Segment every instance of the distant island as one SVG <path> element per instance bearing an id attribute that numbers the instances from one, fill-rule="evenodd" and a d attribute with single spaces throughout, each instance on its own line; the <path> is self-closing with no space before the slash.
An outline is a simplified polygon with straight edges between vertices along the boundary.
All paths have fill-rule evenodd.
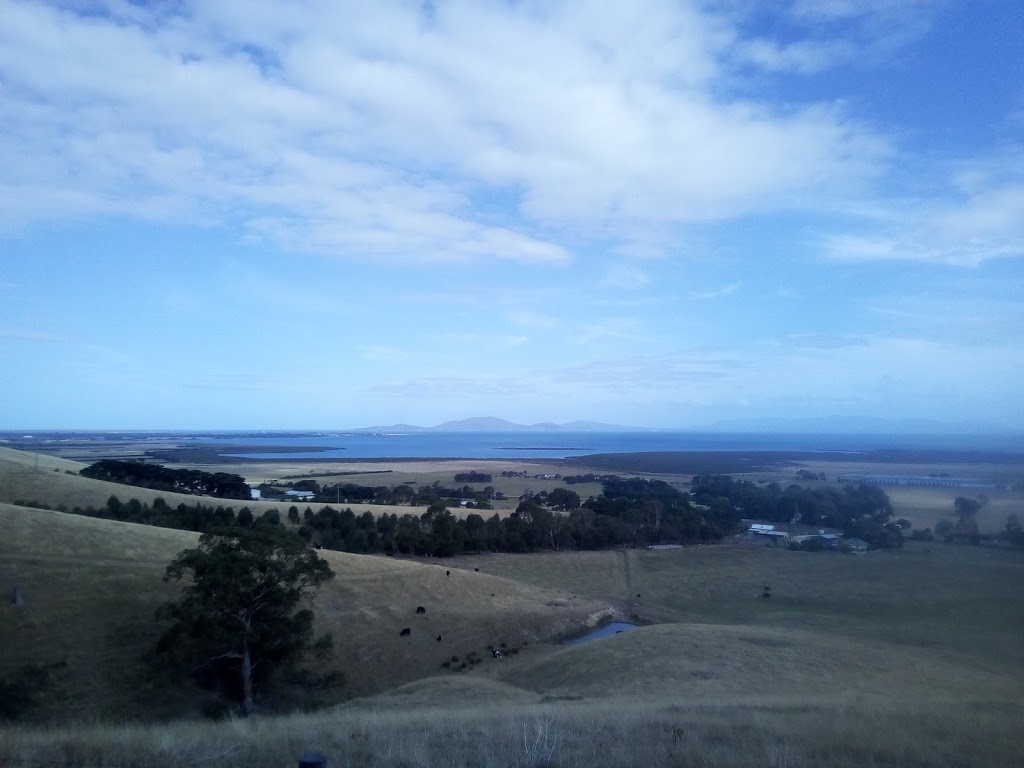
<path id="1" fill-rule="evenodd" d="M 640 427 L 581 420 L 564 423 L 543 422 L 526 425 L 491 416 L 480 416 L 450 421 L 427 427 L 403 423 L 354 428 L 347 431 L 357 433 L 372 433 L 477 432 L 481 433 L 602 432 L 658 433 L 663 432 L 814 434 L 948 435 L 952 434 L 973 435 L 1022 435 L 1021 430 L 987 423 L 947 422 L 923 419 L 889 419 L 874 417 L 837 416 L 779 418 L 738 418 L 682 427 Z"/>
<path id="2" fill-rule="evenodd" d="M 515 423 L 496 417 L 473 417 L 465 419 L 445 422 L 436 426 L 427 427 L 405 424 L 359 428 L 351 431 L 376 433 L 387 432 L 637 432 L 656 431 L 650 428 L 634 427 L 588 421 L 574 421 L 562 424 L 547 422 L 525 425 Z"/>

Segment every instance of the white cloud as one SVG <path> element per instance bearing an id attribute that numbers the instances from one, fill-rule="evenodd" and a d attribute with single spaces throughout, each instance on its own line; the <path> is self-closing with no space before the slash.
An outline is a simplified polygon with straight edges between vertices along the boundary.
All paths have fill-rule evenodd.
<path id="1" fill-rule="evenodd" d="M 698 300 L 710 300 L 734 294 L 738 290 L 742 287 L 742 282 L 736 281 L 720 288 L 706 291 L 696 291 L 688 293 L 690 298 Z"/>
<path id="2" fill-rule="evenodd" d="M 879 204 L 874 210 L 864 209 L 864 216 L 847 231 L 836 232 L 823 237 L 823 251 L 829 259 L 848 262 L 887 261 L 915 261 L 974 267 L 992 259 L 1024 256 L 1024 147 L 1010 147 L 992 157 L 960 164 L 942 182 L 938 192 L 927 198 L 906 199 Z"/>
<path id="3" fill-rule="evenodd" d="M 69 340 L 67 337 L 52 333 L 12 327 L 0 327 L 0 339 L 19 341 L 53 343 L 63 343 Z"/>
<path id="4" fill-rule="evenodd" d="M 639 290 L 650 283 L 650 276 L 644 271 L 634 266 L 626 264 L 615 264 L 608 268 L 602 283 L 605 287 L 620 290 Z"/>
<path id="5" fill-rule="evenodd" d="M 384 345 L 367 345 L 359 348 L 359 354 L 362 359 L 374 362 L 390 362 L 396 360 L 401 359 L 404 354 L 402 350 L 392 346 Z"/>
<path id="6" fill-rule="evenodd" d="M 54 219 L 130 216 L 235 225 L 290 248 L 378 260 L 504 260 L 542 264 L 567 262 L 581 237 L 646 243 L 648 232 L 685 222 L 715 220 L 752 212 L 811 206 L 872 176 L 888 151 L 886 141 L 830 103 L 777 108 L 754 97 L 729 96 L 730 62 L 742 42 L 726 18 L 662 0 L 616 8 L 603 3 L 525 4 L 444 2 L 425 15 L 412 4 L 309 2 L 301 12 L 268 1 L 203 3 L 159 9 L 111 2 L 106 13 L 85 16 L 36 2 L 8 2 L 0 32 L 0 164 L 0 227 L 11 229 Z M 508 192 L 516 207 L 486 214 L 477 204 L 493 188 Z"/>

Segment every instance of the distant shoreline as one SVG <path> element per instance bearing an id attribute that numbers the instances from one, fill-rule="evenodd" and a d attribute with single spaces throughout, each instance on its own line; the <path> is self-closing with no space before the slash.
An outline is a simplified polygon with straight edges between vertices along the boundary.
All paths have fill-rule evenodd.
<path id="1" fill-rule="evenodd" d="M 1002 465 L 1024 463 L 1024 454 L 968 451 L 875 451 L 853 452 L 789 451 L 690 451 L 598 453 L 566 458 L 485 458 L 461 456 L 347 457 L 312 457 L 280 458 L 280 453 L 301 453 L 324 449 L 318 446 L 293 446 L 283 449 L 279 446 L 232 446 L 171 448 L 145 451 L 148 458 L 171 463 L 241 465 L 239 464 L 286 462 L 300 464 L 398 464 L 410 462 L 475 462 L 482 466 L 515 462 L 567 467 L 613 473 L 634 472 L 661 474 L 728 474 L 762 472 L 783 467 L 831 460 L 844 463 L 911 464 L 948 464 L 981 463 Z M 234 453 L 279 454 L 272 458 L 249 457 L 225 455 L 224 449 Z"/>

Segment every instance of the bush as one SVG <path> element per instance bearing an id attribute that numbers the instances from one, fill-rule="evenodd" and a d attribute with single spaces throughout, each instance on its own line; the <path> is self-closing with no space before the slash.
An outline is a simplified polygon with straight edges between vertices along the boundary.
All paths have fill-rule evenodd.
<path id="1" fill-rule="evenodd" d="M 54 673 L 66 667 L 66 661 L 46 665 L 33 664 L 27 665 L 0 680 L 0 719 L 17 720 L 38 704 L 41 698 L 51 692 L 54 686 Z"/>

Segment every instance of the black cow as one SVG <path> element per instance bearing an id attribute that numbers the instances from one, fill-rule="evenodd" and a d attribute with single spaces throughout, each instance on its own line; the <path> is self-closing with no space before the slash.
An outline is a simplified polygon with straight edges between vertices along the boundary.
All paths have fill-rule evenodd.
<path id="1" fill-rule="evenodd" d="M 437 642 L 441 642 L 442 640 L 442 636 L 440 635 L 438 635 L 436 639 Z"/>
<path id="2" fill-rule="evenodd" d="M 416 613 L 419 614 L 425 614 L 426 612 L 425 607 L 419 605 L 416 609 Z"/>
<path id="3" fill-rule="evenodd" d="M 409 628 L 403 628 L 400 633 L 400 636 L 404 637 L 407 636 L 411 636 L 411 629 Z"/>
<path id="4" fill-rule="evenodd" d="M 450 570 L 446 570 L 446 576 L 450 577 L 451 573 L 451 571 Z"/>

